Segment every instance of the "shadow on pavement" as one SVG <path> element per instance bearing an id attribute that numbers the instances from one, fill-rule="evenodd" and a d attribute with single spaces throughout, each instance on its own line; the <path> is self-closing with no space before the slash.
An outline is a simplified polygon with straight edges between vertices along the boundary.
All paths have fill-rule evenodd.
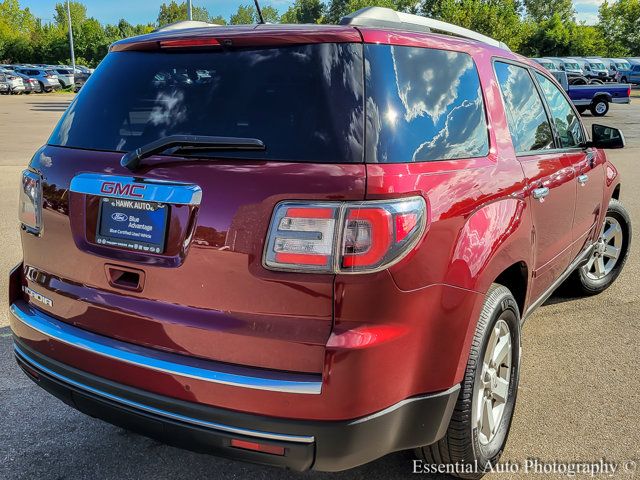
<path id="1" fill-rule="evenodd" d="M 31 106 L 30 111 L 43 111 L 56 112 L 58 111 L 63 112 L 69 105 L 71 101 L 61 101 L 57 102 L 30 102 L 27 104 Z"/>

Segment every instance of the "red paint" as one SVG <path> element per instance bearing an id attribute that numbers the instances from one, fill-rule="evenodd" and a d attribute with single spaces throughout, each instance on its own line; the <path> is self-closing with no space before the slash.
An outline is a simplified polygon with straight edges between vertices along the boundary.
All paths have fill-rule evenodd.
<path id="1" fill-rule="evenodd" d="M 31 162 L 45 177 L 44 235 L 40 238 L 21 232 L 25 263 L 40 273 L 23 283 L 52 299 L 54 308 L 36 305 L 57 318 L 105 336 L 166 351 L 238 365 L 323 375 L 321 395 L 300 395 L 251 390 L 176 377 L 103 358 L 55 341 L 13 322 L 14 333 L 32 347 L 57 360 L 111 380 L 171 397 L 235 410 L 286 418 L 326 420 L 350 419 L 376 412 L 414 395 L 444 390 L 461 381 L 478 316 L 488 287 L 507 268 L 519 262 L 526 267 L 527 287 L 525 306 L 530 304 L 554 281 L 602 221 L 604 203 L 618 184 L 618 173 L 600 150 L 593 166 L 585 163 L 584 155 L 563 153 L 516 158 L 494 73 L 491 59 L 498 57 L 529 63 L 526 59 L 506 51 L 448 36 L 352 27 L 263 25 L 247 27 L 157 33 L 116 43 L 112 50 L 157 49 L 159 42 L 216 41 L 234 47 L 322 42 L 372 42 L 454 50 L 469 53 L 477 65 L 489 123 L 490 152 L 486 157 L 423 163 L 389 164 L 318 164 L 235 161 L 203 162 L 156 157 L 136 173 L 139 177 L 199 184 L 204 192 L 199 207 L 172 207 L 165 254 L 149 255 L 112 249 L 95 243 L 96 198 L 67 191 L 72 177 L 81 171 L 130 176 L 118 163 L 122 154 L 46 147 L 47 164 Z M 264 243 L 274 206 L 282 200 L 326 201 L 392 199 L 417 195 L 424 197 L 428 207 L 428 228 L 411 253 L 388 270 L 367 274 L 305 274 L 268 271 L 262 265 Z M 145 271 L 144 291 L 123 291 L 111 286 L 104 269 L 106 263 Z M 531 193 L 542 182 L 552 191 L 543 204 L 532 199 Z M 415 226 L 415 218 L 396 218 L 399 236 Z M 588 169 L 592 181 L 582 190 L 574 177 Z M 309 214 L 291 208 L 289 214 Z"/>

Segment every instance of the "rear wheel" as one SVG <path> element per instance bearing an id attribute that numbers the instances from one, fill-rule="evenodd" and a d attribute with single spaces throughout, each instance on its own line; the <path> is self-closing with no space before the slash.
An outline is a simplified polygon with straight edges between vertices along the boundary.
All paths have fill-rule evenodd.
<path id="1" fill-rule="evenodd" d="M 605 83 L 602 80 L 598 79 L 593 79 L 588 83 L 598 85 L 602 85 Z"/>
<path id="2" fill-rule="evenodd" d="M 520 366 L 520 320 L 518 306 L 511 292 L 505 286 L 493 284 L 487 294 L 475 333 L 463 383 L 452 418 L 445 436 L 435 444 L 418 449 L 417 454 L 429 464 L 467 464 L 472 472 L 456 473 L 460 478 L 479 478 L 489 471 L 498 461 L 503 451 L 508 435 L 515 406 Z"/>
<path id="3" fill-rule="evenodd" d="M 627 83 L 627 77 L 622 77 L 620 81 L 622 83 Z"/>
<path id="4" fill-rule="evenodd" d="M 585 106 L 576 106 L 577 111 L 581 114 L 583 114 L 587 109 L 587 107 Z"/>
<path id="5" fill-rule="evenodd" d="M 569 279 L 569 285 L 576 288 L 578 293 L 584 295 L 592 295 L 600 293 L 609 287 L 615 280 L 622 270 L 627 259 L 632 232 L 630 218 L 622 203 L 615 199 L 611 199 L 599 237 L 595 244 L 593 252 L 586 265 L 576 270 Z"/>
<path id="6" fill-rule="evenodd" d="M 601 117 L 606 115 L 609 109 L 609 102 L 604 98 L 596 98 L 589 108 L 593 116 Z"/>

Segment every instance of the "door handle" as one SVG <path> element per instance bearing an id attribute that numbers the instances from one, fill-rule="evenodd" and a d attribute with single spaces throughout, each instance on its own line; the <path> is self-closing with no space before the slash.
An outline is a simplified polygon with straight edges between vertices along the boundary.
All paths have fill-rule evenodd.
<path id="1" fill-rule="evenodd" d="M 541 187 L 533 190 L 533 198 L 541 200 L 548 195 L 550 191 L 548 187 Z"/>
<path id="2" fill-rule="evenodd" d="M 583 185 L 588 181 L 588 175 L 584 174 L 582 174 L 578 176 L 577 179 L 580 184 Z"/>

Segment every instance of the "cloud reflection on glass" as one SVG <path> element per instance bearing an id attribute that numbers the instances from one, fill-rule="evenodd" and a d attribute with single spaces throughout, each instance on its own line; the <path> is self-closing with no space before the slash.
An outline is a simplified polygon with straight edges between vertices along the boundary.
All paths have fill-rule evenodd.
<path id="1" fill-rule="evenodd" d="M 365 72 L 368 137 L 367 162 L 419 162 L 485 156 L 488 151 L 488 132 L 477 70 L 470 56 L 466 54 L 435 49 L 382 45 L 365 45 Z"/>

